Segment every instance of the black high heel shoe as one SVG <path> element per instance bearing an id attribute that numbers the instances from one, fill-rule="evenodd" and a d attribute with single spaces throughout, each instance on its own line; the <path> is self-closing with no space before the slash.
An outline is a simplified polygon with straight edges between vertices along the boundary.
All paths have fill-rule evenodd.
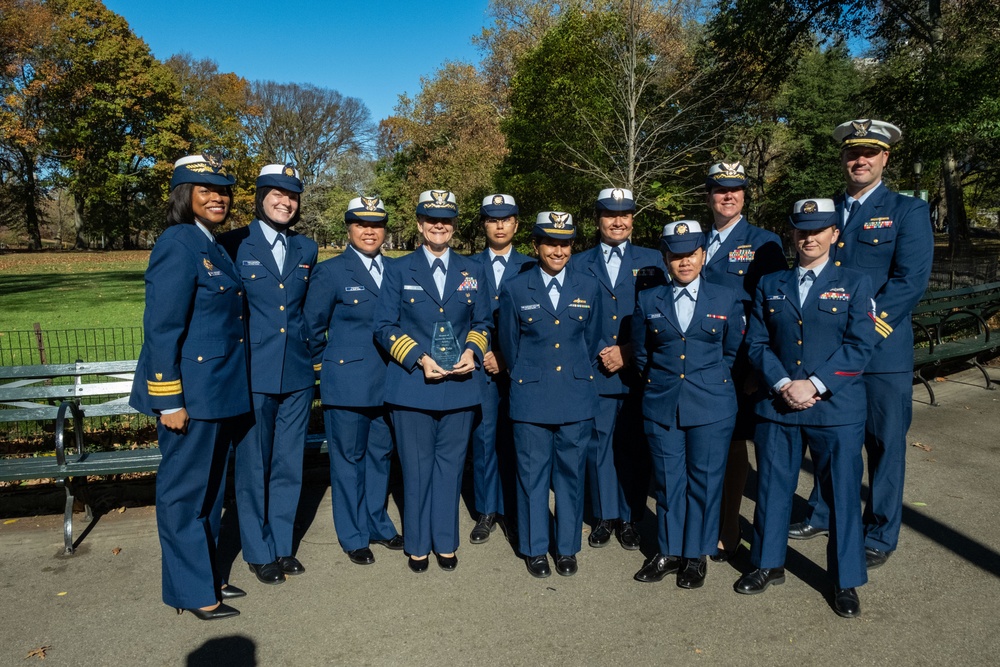
<path id="1" fill-rule="evenodd" d="M 450 556 L 444 556 L 435 553 L 437 563 L 442 570 L 449 571 L 454 571 L 457 567 L 458 562 L 457 555 L 454 554 Z"/>
<path id="2" fill-rule="evenodd" d="M 247 595 L 245 591 L 231 584 L 227 584 L 226 586 L 220 589 L 220 596 L 221 600 L 227 600 L 245 597 Z"/>
<path id="3" fill-rule="evenodd" d="M 176 608 L 178 615 L 186 611 L 190 612 L 197 619 L 206 621 L 223 619 L 237 616 L 241 613 L 238 610 L 220 602 L 218 606 L 210 610 L 206 610 L 195 608 L 183 609 L 185 608 Z"/>

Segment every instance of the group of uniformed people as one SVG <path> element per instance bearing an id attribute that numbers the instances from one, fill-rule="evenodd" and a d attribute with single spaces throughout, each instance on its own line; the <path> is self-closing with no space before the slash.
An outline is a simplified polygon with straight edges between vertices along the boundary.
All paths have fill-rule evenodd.
<path id="1" fill-rule="evenodd" d="M 460 489 L 470 441 L 476 522 L 468 540 L 481 545 L 501 525 L 533 577 L 550 577 L 550 552 L 560 575 L 577 573 L 586 495 L 591 499 L 590 547 L 604 547 L 614 535 L 624 549 L 636 550 L 651 478 L 657 514 L 657 551 L 634 575 L 639 582 L 656 582 L 673 573 L 680 588 L 703 587 L 708 560 L 729 561 L 740 547 L 739 510 L 749 467 L 747 440 L 754 440 L 759 488 L 749 557 L 754 569 L 735 583 L 737 593 L 755 594 L 783 581 L 786 541 L 828 534 L 833 610 L 848 618 L 861 613 L 856 588 L 895 551 L 900 522 L 912 355 L 909 313 L 927 285 L 933 247 L 927 204 L 888 191 L 880 179 L 899 128 L 876 120 L 855 120 L 835 128 L 848 188 L 839 198 L 797 201 L 789 221 L 797 262 L 789 270 L 779 236 L 751 225 L 742 214 L 747 178 L 740 163 L 713 164 L 705 182 L 712 227 L 685 219 L 664 226 L 659 252 L 630 242 L 636 203 L 629 189 L 604 188 L 594 203 L 601 243 L 572 257 L 577 228 L 569 212 L 539 212 L 531 231 L 534 259 L 512 248 L 520 211 L 510 194 L 488 195 L 479 208 L 488 248 L 468 258 L 449 248 L 459 210 L 454 193 L 433 189 L 420 194 L 415 214 L 422 243 L 415 252 L 394 260 L 381 254 L 388 214 L 378 197 L 358 197 L 347 207 L 348 249 L 317 266 L 317 244 L 289 229 L 298 219 L 302 181 L 292 165 L 267 165 L 257 178 L 256 219 L 215 241 L 212 231 L 228 216 L 233 179 L 211 155 L 188 156 L 174 164 L 167 229 L 154 247 L 146 277 L 145 337 L 131 404 L 157 417 L 162 458 L 157 485 L 157 518 L 163 554 L 163 600 L 206 621 L 240 613 L 226 602 L 246 594 L 223 578 L 214 560 L 228 452 L 235 448 L 237 501 L 244 558 L 259 581 L 275 585 L 306 570 L 293 554 L 292 529 L 301 486 L 302 458 L 311 401 L 318 380 L 329 452 L 334 521 L 340 545 L 354 564 L 373 564 L 372 544 L 405 551 L 409 570 L 425 572 L 432 552 L 440 569 L 458 567 Z M 816 483 L 808 519 L 788 526 L 804 446 L 810 447 Z M 397 450 L 403 474 L 402 536 L 385 511 L 392 450 Z M 861 512 L 862 446 L 868 451 L 870 494 Z M 550 536 L 549 490 L 555 493 L 555 537 Z"/>

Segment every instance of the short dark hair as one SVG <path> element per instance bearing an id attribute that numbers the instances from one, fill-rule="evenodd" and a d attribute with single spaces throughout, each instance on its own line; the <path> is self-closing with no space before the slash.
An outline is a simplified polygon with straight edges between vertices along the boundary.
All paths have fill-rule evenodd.
<path id="1" fill-rule="evenodd" d="M 168 227 L 178 224 L 194 224 L 195 220 L 192 205 L 192 194 L 195 186 L 205 184 L 191 183 L 183 183 L 176 186 L 170 193 L 168 197 L 166 222 Z M 225 186 L 226 192 L 231 202 L 233 197 L 231 186 Z M 227 212 L 227 219 L 231 209 L 231 205 Z"/>

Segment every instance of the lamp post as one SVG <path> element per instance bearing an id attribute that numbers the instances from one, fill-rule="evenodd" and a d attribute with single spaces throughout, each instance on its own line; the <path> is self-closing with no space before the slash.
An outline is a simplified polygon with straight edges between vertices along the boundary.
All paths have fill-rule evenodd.
<path id="1" fill-rule="evenodd" d="M 918 193 L 920 184 L 920 178 L 922 171 L 923 166 L 919 155 L 914 161 L 912 166 L 913 172 L 915 179 L 915 184 L 914 189 L 916 193 Z"/>

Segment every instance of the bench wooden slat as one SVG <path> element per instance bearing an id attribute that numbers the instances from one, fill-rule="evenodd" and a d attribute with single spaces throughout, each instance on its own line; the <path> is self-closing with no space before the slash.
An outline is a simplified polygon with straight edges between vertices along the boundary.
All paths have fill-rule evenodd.
<path id="1" fill-rule="evenodd" d="M 137 365 L 137 360 L 122 361 L 88 362 L 69 364 L 22 366 L 12 366 L 0 367 L 0 380 L 8 380 L 32 378 L 45 379 L 56 376 L 107 375 L 105 374 L 135 372 Z"/>
<path id="2" fill-rule="evenodd" d="M 0 481 L 14 481 L 32 479 L 58 478 L 107 475 L 136 472 L 152 472 L 157 470 L 162 455 L 157 447 L 133 450 L 120 450 L 86 453 L 81 457 L 68 462 L 63 468 L 59 466 L 55 457 L 50 456 L 0 460 Z"/>
<path id="3" fill-rule="evenodd" d="M 132 380 L 124 380 L 124 381 L 44 386 L 20 387 L 11 390 L 5 386 L 0 386 L 0 402 L 37 399 L 70 399 L 94 396 L 115 395 L 131 392 Z"/>

